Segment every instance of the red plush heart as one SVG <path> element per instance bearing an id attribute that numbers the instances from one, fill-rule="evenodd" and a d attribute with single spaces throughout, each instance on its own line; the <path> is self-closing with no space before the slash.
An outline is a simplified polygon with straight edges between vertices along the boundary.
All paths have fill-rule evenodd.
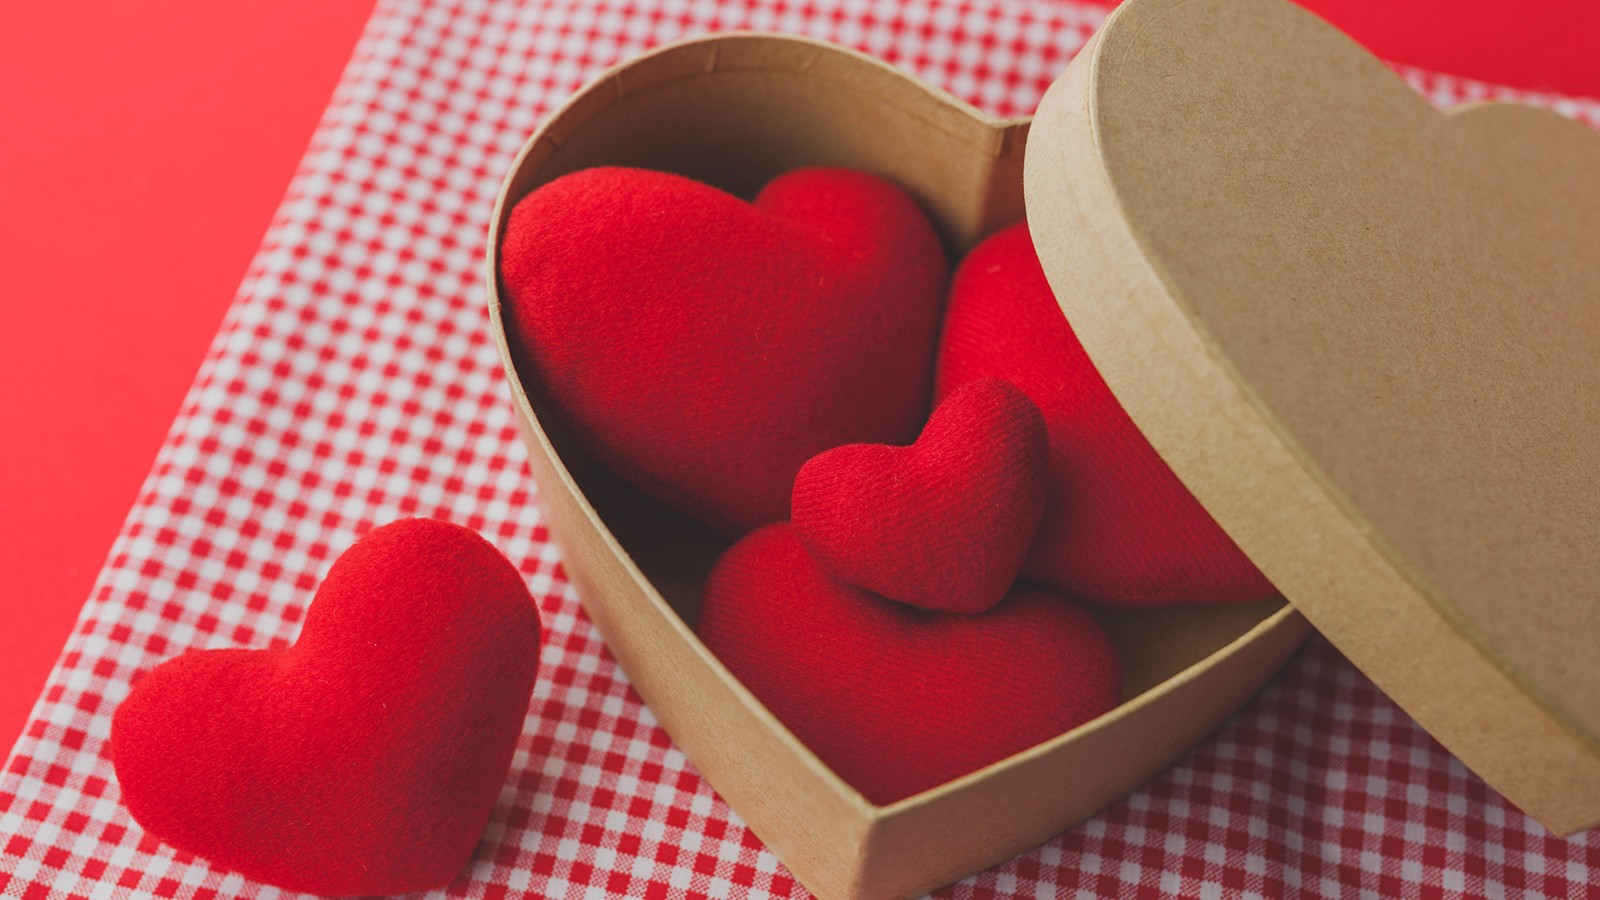
<path id="1" fill-rule="evenodd" d="M 312 601 L 298 643 L 280 650 L 225 649 L 187 652 L 146 672 L 114 714 L 111 732 L 113 761 L 125 805 L 146 831 L 169 844 L 261 881 L 298 891 L 335 895 L 401 893 L 443 886 L 466 865 L 497 801 L 528 709 L 539 653 L 540 615 L 517 570 L 489 544 L 466 528 L 413 518 L 368 533 L 338 559 Z"/>
<path id="2" fill-rule="evenodd" d="M 821 566 L 842 580 L 888 598 L 932 610 L 979 613 L 999 603 L 1011 588 L 1036 532 L 1044 508 L 1048 449 L 1046 428 L 1037 407 L 1017 389 L 999 379 L 979 379 L 953 392 L 935 411 L 915 443 L 908 447 L 869 444 L 846 445 L 820 454 L 803 465 L 793 489 L 792 524 L 797 535 Z"/>
<path id="3" fill-rule="evenodd" d="M 1252 601 L 1273 595 L 1273 588 L 1176 478 L 1118 403 L 1068 325 L 1044 275 L 1025 225 L 1017 224 L 987 239 L 966 257 L 953 280 L 938 365 L 936 396 L 943 397 L 973 379 L 998 376 L 1017 386 L 1039 406 L 1049 432 L 1049 490 L 1045 513 L 1023 573 L 1076 597 L 1122 606 Z"/>
<path id="4" fill-rule="evenodd" d="M 1084 609 L 1059 597 L 1023 589 L 986 614 L 971 616 L 928 612 L 882 599 L 832 578 L 809 555 L 788 524 L 776 524 L 754 531 L 726 552 L 711 572 L 695 628 L 707 647 L 819 758 L 873 803 L 883 805 L 954 779 L 1056 736 L 1111 709 L 1120 697 L 1120 669 L 1109 639 Z"/>
<path id="5" fill-rule="evenodd" d="M 528 385 L 598 460 L 651 494 L 721 529 L 740 530 L 787 518 L 790 489 L 800 465 L 821 451 L 850 442 L 904 443 L 914 437 L 928 406 L 933 358 L 949 265 L 928 218 L 904 192 L 874 175 L 839 169 L 800 169 L 776 178 L 750 203 L 686 177 L 619 167 L 569 173 L 519 201 L 507 225 L 500 262 L 519 369 Z"/>

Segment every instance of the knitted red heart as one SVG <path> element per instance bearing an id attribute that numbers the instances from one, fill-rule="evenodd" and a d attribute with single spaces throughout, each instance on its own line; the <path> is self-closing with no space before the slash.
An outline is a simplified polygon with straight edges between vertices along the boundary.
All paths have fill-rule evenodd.
<path id="1" fill-rule="evenodd" d="M 149 834 L 254 879 L 299 891 L 336 895 L 402 893 L 445 885 L 466 865 L 497 801 L 527 712 L 536 673 L 540 633 L 539 613 L 517 570 L 489 544 L 469 530 L 438 521 L 411 519 L 374 530 L 339 557 L 313 599 L 298 642 L 284 650 L 194 650 L 160 664 L 139 678 L 112 718 L 111 749 L 124 804 Z"/>
<path id="2" fill-rule="evenodd" d="M 956 389 L 935 411 L 915 443 L 908 447 L 867 444 L 846 445 L 820 454 L 804 464 L 794 484 L 791 521 L 796 534 L 823 568 L 846 582 L 888 598 L 932 610 L 977 614 L 998 604 L 1010 590 L 1036 532 L 1044 508 L 1048 449 L 1046 428 L 1037 407 L 1017 389 L 999 379 L 979 379 Z"/>
<path id="3" fill-rule="evenodd" d="M 501 250 L 501 270 L 519 371 L 528 387 L 602 463 L 655 496 L 716 527 L 736 531 L 787 518 L 792 479 L 806 459 L 824 450 L 850 442 L 904 443 L 914 437 L 928 407 L 933 359 L 948 267 L 939 239 L 923 212 L 902 190 L 872 175 L 839 169 L 801 169 L 776 178 L 750 203 L 681 175 L 624 168 L 595 168 L 559 177 L 520 200 L 509 220 Z"/>
<path id="4" fill-rule="evenodd" d="M 1056 736 L 1107 711 L 1118 702 L 1121 676 L 1117 659 L 1106 635 L 1082 608 L 1051 594 L 1024 589 L 984 615 L 970 616 L 928 612 L 882 599 L 832 578 L 809 555 L 788 524 L 776 524 L 752 532 L 723 555 L 710 575 L 696 627 L 707 648 L 819 758 L 873 803 L 883 805 L 954 779 Z"/>
<path id="5" fill-rule="evenodd" d="M 1273 588 L 1176 478 L 1117 402 L 1065 320 L 1041 268 L 1025 224 L 1015 225 L 992 236 L 970 252 L 953 280 L 938 365 L 936 396 L 943 397 L 973 379 L 998 376 L 1017 386 L 1039 406 L 1049 433 L 1049 490 L 1044 517 L 1022 573 L 1074 596 L 1120 606 L 1252 601 L 1273 595 Z"/>

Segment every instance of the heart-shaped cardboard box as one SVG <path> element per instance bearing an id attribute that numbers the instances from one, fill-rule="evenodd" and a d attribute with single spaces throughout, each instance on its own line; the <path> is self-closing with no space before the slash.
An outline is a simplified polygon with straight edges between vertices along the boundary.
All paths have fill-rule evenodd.
<path id="1" fill-rule="evenodd" d="M 995 120 L 868 57 L 808 40 L 725 34 L 660 49 L 606 72 L 553 116 L 518 155 L 499 198 L 488 244 L 490 311 L 550 527 L 584 606 L 645 701 L 698 769 L 804 884 L 822 897 L 907 897 L 963 877 L 1036 844 L 1120 798 L 1183 754 L 1258 690 L 1308 633 L 1300 611 L 1469 766 L 1550 828 L 1564 834 L 1600 821 L 1600 602 L 1600 301 L 1600 142 L 1582 126 L 1533 109 L 1498 105 L 1441 115 L 1344 35 L 1284 0 L 1128 0 L 1050 89 L 1033 120 Z M 746 196 L 777 172 L 815 164 L 859 167 L 892 177 L 925 204 L 955 254 L 1025 214 L 1064 311 L 1121 402 L 1182 480 L 1292 603 L 1103 613 L 1127 669 L 1126 701 L 1111 713 L 1044 744 L 926 793 L 876 808 L 827 770 L 711 656 L 690 630 L 704 577 L 725 542 L 657 506 L 594 465 L 530 400 L 499 310 L 498 247 L 510 208 L 536 186 L 583 166 L 628 164 L 685 173 Z"/>

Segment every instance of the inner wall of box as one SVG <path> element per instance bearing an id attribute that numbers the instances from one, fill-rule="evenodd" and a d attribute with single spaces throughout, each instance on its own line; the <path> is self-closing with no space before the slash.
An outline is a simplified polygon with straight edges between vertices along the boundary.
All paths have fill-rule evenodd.
<path id="1" fill-rule="evenodd" d="M 1022 218 L 1021 155 L 1023 125 L 1013 123 L 1002 141 L 994 128 L 973 120 L 968 130 L 938 124 L 949 108 L 930 95 L 886 99 L 863 90 L 848 78 L 831 78 L 817 71 L 737 69 L 704 72 L 622 90 L 602 85 L 586 97 L 588 117 L 568 130 L 563 140 L 536 147 L 514 183 L 507 207 L 535 187 L 570 171 L 601 165 L 636 166 L 684 174 L 748 198 L 777 173 L 808 165 L 850 166 L 882 174 L 907 188 L 931 214 L 955 260 L 983 236 Z M 646 497 L 591 460 L 546 413 L 536 390 L 528 391 L 542 426 L 580 487 L 613 534 L 676 612 L 693 625 L 705 579 L 716 558 L 732 542 Z M 1149 610 L 1095 610 L 1122 655 L 1125 673 L 1124 698 L 1134 697 L 1218 650 L 1283 605 L 1274 600 L 1235 606 Z M 515 334 L 508 334 L 514 356 L 520 355 Z"/>

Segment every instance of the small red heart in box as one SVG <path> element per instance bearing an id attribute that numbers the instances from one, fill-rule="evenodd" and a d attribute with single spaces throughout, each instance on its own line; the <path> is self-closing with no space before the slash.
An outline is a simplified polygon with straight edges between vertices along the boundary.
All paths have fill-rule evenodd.
<path id="1" fill-rule="evenodd" d="M 1062 734 L 1112 708 L 1119 699 L 1122 675 L 1113 647 L 1099 625 L 1082 608 L 1050 593 L 1024 589 L 980 617 L 928 612 L 877 597 L 832 578 L 812 559 L 790 525 L 777 523 L 749 534 L 722 557 L 710 575 L 696 628 L 707 647 L 773 714 L 830 768 L 874 803 L 884 805 L 946 782 Z"/>
<path id="2" fill-rule="evenodd" d="M 996 605 L 1010 589 L 1035 534 L 1045 503 L 1047 435 L 1039 410 L 1020 391 L 998 379 L 981 379 L 961 387 L 939 406 L 915 443 L 908 447 L 867 444 L 847 445 L 818 455 L 804 465 L 794 485 L 792 523 L 797 535 L 823 567 L 840 579 L 893 600 L 932 610 L 977 614 Z"/>
<path id="3" fill-rule="evenodd" d="M 140 678 L 114 715 L 110 744 L 123 801 L 145 830 L 165 842 L 253 878 L 293 890 L 339 895 L 401 893 L 443 886 L 466 865 L 498 799 L 527 713 L 538 664 L 539 613 L 516 568 L 474 532 L 447 523 L 412 518 L 377 529 L 356 543 L 334 564 L 309 607 L 300 639 L 286 650 L 196 650 L 164 662 Z"/>
<path id="4" fill-rule="evenodd" d="M 692 179 L 655 171 L 602 167 L 571 173 L 523 199 L 508 221 L 501 269 L 524 363 L 546 399 L 589 452 L 637 486 L 714 527 L 735 532 L 787 518 L 793 477 L 807 458 L 851 441 L 901 443 L 914 437 L 928 407 L 934 346 L 949 268 L 937 234 L 916 203 L 895 185 L 865 173 L 838 169 L 802 169 L 772 180 L 751 203 Z"/>

